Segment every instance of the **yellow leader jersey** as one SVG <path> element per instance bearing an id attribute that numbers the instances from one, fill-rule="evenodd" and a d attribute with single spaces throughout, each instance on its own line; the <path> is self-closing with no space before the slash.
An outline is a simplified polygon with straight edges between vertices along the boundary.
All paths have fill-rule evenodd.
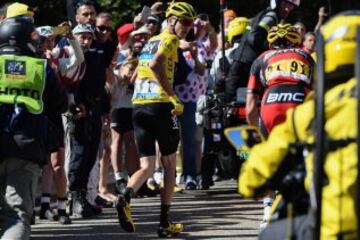
<path id="1" fill-rule="evenodd" d="M 144 47 L 139 58 L 139 62 L 137 70 L 137 77 L 135 81 L 135 85 L 133 99 L 132 97 L 133 104 L 143 104 L 163 102 L 170 102 L 169 97 L 162 87 L 149 66 L 155 55 L 159 53 L 164 55 L 166 57 L 165 64 L 165 69 L 168 80 L 171 87 L 173 86 L 174 72 L 175 68 L 175 64 L 178 60 L 178 56 L 177 51 L 179 44 L 179 39 L 176 35 L 169 32 L 169 30 L 164 30 L 162 33 L 156 36 L 152 37 Z"/>

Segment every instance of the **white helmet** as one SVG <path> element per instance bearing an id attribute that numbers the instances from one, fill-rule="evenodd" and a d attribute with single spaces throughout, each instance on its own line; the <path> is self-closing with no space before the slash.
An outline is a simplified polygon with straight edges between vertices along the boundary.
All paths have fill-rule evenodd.
<path id="1" fill-rule="evenodd" d="M 282 1 L 286 1 L 293 4 L 294 6 L 299 7 L 300 5 L 300 0 L 270 0 L 270 7 L 273 9 L 275 9 L 280 5 L 278 4 Z"/>

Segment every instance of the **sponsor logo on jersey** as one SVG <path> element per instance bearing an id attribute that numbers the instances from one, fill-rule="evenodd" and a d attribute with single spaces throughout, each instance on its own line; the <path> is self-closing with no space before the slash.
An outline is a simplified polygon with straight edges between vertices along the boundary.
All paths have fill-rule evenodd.
<path id="1" fill-rule="evenodd" d="M 26 78 L 26 65 L 25 61 L 9 60 L 5 60 L 5 74 L 6 80 L 25 80 Z"/>

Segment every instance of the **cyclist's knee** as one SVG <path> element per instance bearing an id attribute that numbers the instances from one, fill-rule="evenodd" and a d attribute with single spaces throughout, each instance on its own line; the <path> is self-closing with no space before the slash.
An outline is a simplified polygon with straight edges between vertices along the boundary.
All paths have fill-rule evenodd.
<path id="1" fill-rule="evenodd" d="M 140 167 L 145 173 L 148 178 L 149 178 L 153 175 L 155 168 L 155 156 L 150 156 L 152 157 L 142 157 L 140 160 Z"/>

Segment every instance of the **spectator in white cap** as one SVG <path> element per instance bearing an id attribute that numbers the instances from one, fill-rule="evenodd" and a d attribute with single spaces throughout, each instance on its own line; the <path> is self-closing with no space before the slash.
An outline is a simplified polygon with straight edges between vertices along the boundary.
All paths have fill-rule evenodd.
<path id="1" fill-rule="evenodd" d="M 52 27 L 50 26 L 43 26 L 36 28 L 40 38 L 40 43 L 38 51 L 39 51 L 41 55 L 45 56 L 46 58 L 50 58 L 51 54 L 51 50 L 55 47 L 55 35 Z"/>
<path id="2" fill-rule="evenodd" d="M 160 20 L 158 16 L 153 14 L 152 14 L 148 16 L 145 25 L 149 30 L 151 32 L 151 36 L 153 36 L 159 34 L 160 30 Z"/>
<path id="3" fill-rule="evenodd" d="M 151 33 L 150 31 L 145 25 L 140 28 L 131 32 L 129 37 L 127 40 L 121 47 L 122 50 L 118 52 L 118 55 L 116 56 L 117 62 L 120 62 L 126 59 L 131 58 L 137 58 L 140 54 L 142 49 L 150 37 Z"/>
<path id="4" fill-rule="evenodd" d="M 88 51 L 89 48 L 90 50 L 90 47 L 94 38 L 94 31 L 91 25 L 89 24 L 78 24 L 72 31 L 73 34 L 75 38 L 78 42 L 83 51 L 84 52 Z"/>

